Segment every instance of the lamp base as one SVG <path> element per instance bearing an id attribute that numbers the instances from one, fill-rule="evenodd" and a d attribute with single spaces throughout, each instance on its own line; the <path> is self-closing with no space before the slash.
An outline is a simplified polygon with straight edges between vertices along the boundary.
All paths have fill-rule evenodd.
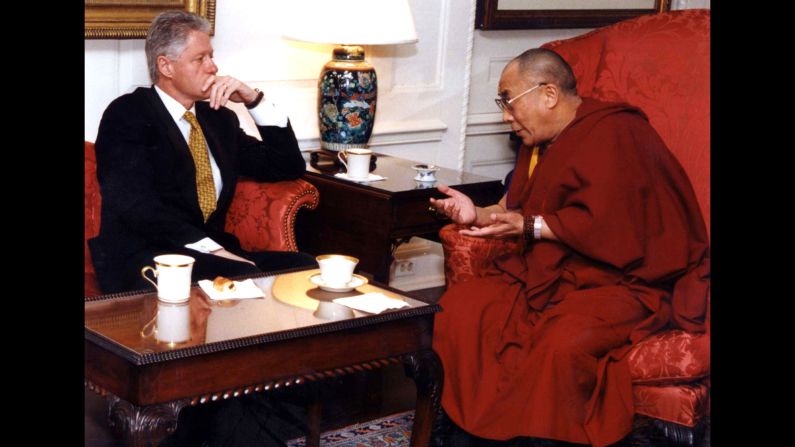
<path id="1" fill-rule="evenodd" d="M 353 148 L 367 148 L 374 124 L 377 98 L 377 82 L 375 70 L 364 58 L 364 51 L 361 46 L 351 45 L 341 45 L 334 48 L 334 58 L 322 68 L 318 85 L 318 118 L 321 148 L 336 152 Z"/>
<path id="2" fill-rule="evenodd" d="M 321 148 L 329 151 L 336 152 L 340 152 L 348 149 L 359 148 L 368 148 L 369 145 L 367 143 L 355 144 L 341 143 L 329 141 L 323 141 L 321 138 Z"/>

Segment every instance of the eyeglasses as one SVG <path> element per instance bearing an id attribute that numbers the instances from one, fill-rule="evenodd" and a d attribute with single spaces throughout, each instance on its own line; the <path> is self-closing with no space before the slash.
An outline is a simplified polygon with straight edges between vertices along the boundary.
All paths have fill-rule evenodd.
<path id="1" fill-rule="evenodd" d="M 502 97 L 495 98 L 495 101 L 498 107 L 501 111 L 505 111 L 506 109 L 510 112 L 514 111 L 513 110 L 512 103 L 520 98 L 525 95 L 533 91 L 539 87 L 547 84 L 546 82 L 542 82 L 531 88 L 521 93 L 510 99 L 506 99 Z"/>

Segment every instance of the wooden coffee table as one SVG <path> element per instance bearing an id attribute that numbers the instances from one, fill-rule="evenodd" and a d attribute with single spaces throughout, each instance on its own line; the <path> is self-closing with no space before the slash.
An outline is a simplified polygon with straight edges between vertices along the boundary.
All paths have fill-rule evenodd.
<path id="1" fill-rule="evenodd" d="M 325 379 L 356 372 L 365 372 L 401 361 L 417 386 L 417 404 L 411 446 L 427 446 L 434 417 L 439 409 L 442 382 L 441 363 L 431 349 L 434 313 L 440 310 L 439 306 L 414 299 L 388 287 L 370 283 L 346 293 L 330 293 L 317 288 L 307 280 L 317 269 L 252 276 L 255 282 L 266 294 L 265 298 L 230 301 L 212 301 L 197 287 L 193 286 L 189 302 L 190 340 L 182 343 L 161 342 L 141 332 L 157 315 L 158 300 L 154 292 L 135 292 L 85 298 L 85 380 L 88 387 L 109 399 L 109 420 L 113 428 L 124 433 L 131 445 L 155 445 L 176 428 L 178 414 L 183 407 L 291 386 L 307 389 L 324 386 Z M 313 312 L 319 302 L 369 292 L 380 292 L 389 297 L 404 300 L 410 306 L 377 314 L 355 311 L 352 318 L 332 322 L 314 317 Z M 307 445 L 319 445 L 320 402 L 311 402 L 309 409 L 309 429 Z"/>

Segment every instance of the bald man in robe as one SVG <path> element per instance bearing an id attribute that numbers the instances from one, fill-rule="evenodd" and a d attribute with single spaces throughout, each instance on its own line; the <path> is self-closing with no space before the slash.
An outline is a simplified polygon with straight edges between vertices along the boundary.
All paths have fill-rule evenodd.
<path id="1" fill-rule="evenodd" d="M 449 197 L 430 202 L 455 222 L 467 226 L 460 233 L 476 237 L 521 238 L 524 243 L 523 253 L 499 257 L 484 277 L 452 286 L 439 300 L 443 310 L 437 316 L 433 343 L 444 368 L 443 410 L 455 424 L 471 435 L 496 440 L 531 437 L 602 446 L 619 441 L 631 431 L 634 408 L 626 354 L 634 344 L 663 327 L 676 327 L 695 332 L 703 331 L 709 282 L 708 239 L 705 225 L 688 177 L 641 110 L 625 103 L 608 103 L 577 96 L 576 81 L 569 65 L 552 50 L 530 49 L 510 62 L 501 74 L 498 103 L 504 119 L 523 142 L 507 195 L 497 204 L 483 208 L 475 206 L 466 195 L 442 185 L 438 188 Z"/>

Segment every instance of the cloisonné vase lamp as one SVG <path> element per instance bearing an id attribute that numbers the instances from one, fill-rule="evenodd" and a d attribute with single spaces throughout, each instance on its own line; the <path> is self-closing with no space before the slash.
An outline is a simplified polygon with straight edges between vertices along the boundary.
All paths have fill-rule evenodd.
<path id="1" fill-rule="evenodd" d="M 284 37 L 295 40 L 336 45 L 333 51 L 333 59 L 322 68 L 318 84 L 318 118 L 321 148 L 333 151 L 367 147 L 374 126 L 377 98 L 377 79 L 375 69 L 365 60 L 364 45 L 400 44 L 417 42 L 417 36 L 412 15 L 407 0 L 371 0 L 350 3 L 331 0 L 295 0 L 291 23 L 284 32 Z"/>

